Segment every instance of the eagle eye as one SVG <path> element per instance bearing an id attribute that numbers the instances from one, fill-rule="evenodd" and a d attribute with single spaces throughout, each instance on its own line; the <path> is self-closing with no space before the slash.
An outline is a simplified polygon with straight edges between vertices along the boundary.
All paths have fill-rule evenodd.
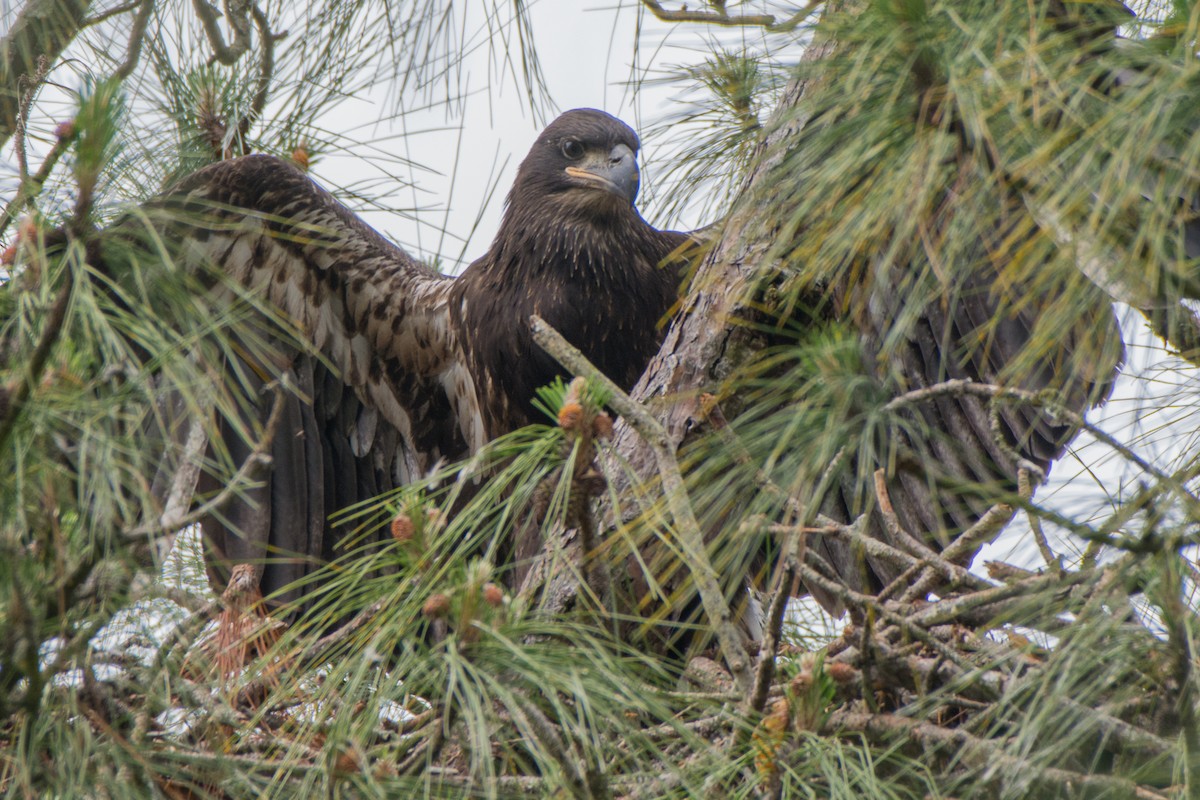
<path id="1" fill-rule="evenodd" d="M 566 139 L 561 146 L 561 150 L 564 156 L 571 160 L 577 160 L 583 157 L 584 153 L 584 147 L 578 140 L 572 139 Z"/>

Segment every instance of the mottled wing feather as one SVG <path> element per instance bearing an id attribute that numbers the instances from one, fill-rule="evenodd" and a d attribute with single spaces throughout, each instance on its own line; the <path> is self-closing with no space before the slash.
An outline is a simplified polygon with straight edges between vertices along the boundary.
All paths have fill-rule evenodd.
<path id="1" fill-rule="evenodd" d="M 259 563 L 265 595 L 305 576 L 316 562 L 333 557 L 346 530 L 330 525 L 329 515 L 421 476 L 440 458 L 460 458 L 484 443 L 474 386 L 448 313 L 453 282 L 418 262 L 371 229 L 292 164 L 269 156 L 253 156 L 216 164 L 191 175 L 144 208 L 186 264 L 212 266 L 269 300 L 295 324 L 329 363 L 281 342 L 270 357 L 295 389 L 283 407 L 280 427 L 271 444 L 272 468 L 266 480 L 221 514 L 204 521 L 211 572 L 232 562 Z M 251 444 L 238 437 L 237 426 L 226 424 L 220 441 L 234 463 L 248 455 Z M 267 418 L 274 398 L 267 393 L 252 412 L 260 423 Z M 219 488 L 201 483 L 200 492 Z"/>
<path id="2" fill-rule="evenodd" d="M 450 326 L 447 304 L 453 281 L 436 273 L 387 241 L 288 162 L 266 156 L 251 156 L 214 165 L 190 176 L 167 193 L 156 208 L 172 212 L 172 230 L 185 232 L 188 255 L 208 260 L 244 285 L 260 291 L 309 335 L 316 347 L 332 361 L 346 384 L 399 431 L 422 465 L 478 440 L 466 441 L 473 432 L 473 387 L 448 376 L 460 356 L 458 340 Z M 453 427 L 446 424 L 457 411 Z"/>

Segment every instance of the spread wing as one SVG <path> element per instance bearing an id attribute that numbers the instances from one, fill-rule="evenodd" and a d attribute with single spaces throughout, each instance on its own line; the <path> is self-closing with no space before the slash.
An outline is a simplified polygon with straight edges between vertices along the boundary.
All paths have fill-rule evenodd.
<path id="1" fill-rule="evenodd" d="M 384 239 L 288 161 L 257 155 L 213 165 L 189 176 L 144 208 L 156 228 L 175 244 L 185 265 L 211 265 L 281 310 L 308 339 L 320 356 L 278 340 L 265 357 L 259 350 L 226 366 L 253 389 L 263 389 L 272 374 L 282 374 L 291 390 L 278 401 L 262 391 L 249 415 L 265 423 L 274 408 L 277 419 L 270 446 L 271 467 L 245 499 L 209 516 L 203 523 L 212 566 L 247 561 L 261 565 L 263 593 L 268 594 L 306 574 L 317 554 L 329 559 L 342 532 L 328 525 L 329 514 L 419 477 L 440 458 L 458 458 L 482 446 L 484 433 L 475 392 L 448 309 L 454 280 L 441 276 Z M 223 422 L 218 441 L 209 442 L 210 456 L 240 465 L 254 450 L 241 419 Z M 210 478 L 201 477 L 196 490 L 202 495 L 220 490 Z"/>

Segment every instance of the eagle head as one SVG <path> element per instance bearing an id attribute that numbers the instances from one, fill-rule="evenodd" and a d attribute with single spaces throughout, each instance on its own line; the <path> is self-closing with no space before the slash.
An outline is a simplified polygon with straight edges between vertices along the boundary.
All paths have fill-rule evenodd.
<path id="1" fill-rule="evenodd" d="M 639 173 L 637 165 L 638 137 L 628 125 L 605 112 L 593 109 L 575 109 L 564 113 L 544 129 L 521 164 L 509 200 L 509 205 L 532 203 L 542 199 L 596 213 L 606 208 L 616 212 L 627 210 L 635 202 L 639 187 Z"/>

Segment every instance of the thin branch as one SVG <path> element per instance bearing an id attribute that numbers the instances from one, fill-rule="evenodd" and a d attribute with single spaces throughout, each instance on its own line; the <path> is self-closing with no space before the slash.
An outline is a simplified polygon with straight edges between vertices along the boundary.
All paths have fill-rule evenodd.
<path id="1" fill-rule="evenodd" d="M 208 416 L 209 408 L 204 405 L 191 419 L 180 460 L 167 495 L 163 511 L 159 518 L 159 525 L 166 527 L 175 520 L 185 518 L 198 482 L 202 466 L 204 453 L 208 443 L 204 417 Z M 180 530 L 177 525 L 173 530 Z"/>
<path id="2" fill-rule="evenodd" d="M 114 74 L 119 79 L 123 80 L 131 74 L 139 61 L 147 26 L 154 7 L 154 0 L 141 0 L 140 6 L 134 19 L 129 38 L 125 58 Z"/>
<path id="3" fill-rule="evenodd" d="M 955 565 L 959 559 L 975 552 L 980 545 L 994 540 L 999 531 L 1010 522 L 1015 512 L 1009 504 L 996 504 L 990 508 L 977 522 L 957 537 L 938 557 L 939 561 Z M 909 602 L 917 598 L 924 597 L 933 587 L 938 574 L 930 569 L 901 596 L 901 602 Z"/>
<path id="4" fill-rule="evenodd" d="M 886 560 L 902 568 L 920 567 L 929 569 L 941 575 L 947 583 L 961 585 L 975 589 L 992 588 L 990 584 L 974 575 L 970 571 L 939 554 L 931 550 L 919 556 L 914 556 L 866 534 L 861 528 L 842 525 L 828 525 L 825 530 L 828 534 L 851 542 L 873 557 Z M 827 521 L 823 516 L 817 518 L 821 521 Z"/>
<path id="5" fill-rule="evenodd" d="M 532 315 L 530 322 L 535 341 L 569 371 L 596 381 L 610 396 L 609 404 L 639 435 L 654 452 L 669 509 L 676 525 L 679 542 L 686 556 L 706 613 L 715 631 L 727 664 L 740 689 L 748 693 L 752 682 L 749 658 L 733 620 L 732 613 L 722 591 L 716 572 L 708 555 L 699 523 L 691 506 L 671 441 L 659 421 L 605 376 L 555 330 L 537 315 Z"/>
<path id="6" fill-rule="evenodd" d="M 1027 580 L 1002 585 L 956 597 L 939 600 L 921 608 L 908 618 L 913 623 L 926 628 L 941 624 L 956 623 L 970 624 L 974 622 L 985 623 L 994 622 L 1007 605 L 1026 603 L 1042 591 L 1051 590 L 1056 595 L 1075 585 L 1098 579 L 1095 573 L 1067 572 L 1061 576 L 1053 574 L 1041 574 Z M 1047 604 L 1043 603 L 1047 612 L 1054 611 Z"/>
<path id="7" fill-rule="evenodd" d="M 1034 763 L 1006 752 L 1002 745 L 972 735 L 960 729 L 946 729 L 932 723 L 892 714 L 868 714 L 836 710 L 822 727 L 822 733 L 829 735 L 852 732 L 863 735 L 871 742 L 893 744 L 898 739 L 906 740 L 923 748 L 940 747 L 951 748 L 969 764 L 995 775 L 1021 776 L 1028 779 L 1038 795 L 1075 795 L 1081 790 L 1104 793 L 1108 796 L 1134 797 L 1140 800 L 1166 800 L 1167 796 L 1119 777 L 1080 773 L 1053 767 L 1040 767 Z"/>
<path id="8" fill-rule="evenodd" d="M 38 56 L 35 72 L 20 76 L 17 82 L 19 96 L 14 137 L 14 148 L 18 162 L 19 185 L 25 186 L 29 180 L 28 154 L 25 140 L 29 116 L 37 91 L 43 83 L 49 68 L 49 60 L 44 56 Z"/>
<path id="9" fill-rule="evenodd" d="M 1053 572 L 1060 575 L 1064 573 L 1061 558 L 1055 554 L 1050 546 L 1039 517 L 1027 509 L 1026 514 L 1038 549 L 1047 567 Z M 1018 472 L 1018 492 L 1020 497 L 1028 503 L 1032 501 L 1033 487 L 1028 469 L 1020 468 Z"/>
<path id="10" fill-rule="evenodd" d="M 255 93 L 251 103 L 251 111 L 249 117 L 252 121 L 260 118 L 265 108 L 275 67 L 274 46 L 277 41 L 286 37 L 287 32 L 273 33 L 270 29 L 269 20 L 263 11 L 256 4 L 251 6 L 251 14 L 260 37 L 262 49 L 258 79 Z"/>
<path id="11" fill-rule="evenodd" d="M 775 671 L 775 665 L 782 632 L 782 625 L 796 572 L 796 564 L 802 560 L 806 533 L 794 530 L 785 540 L 782 556 L 777 567 L 770 604 L 767 611 L 767 632 L 760 649 L 753 687 L 745 702 L 746 710 L 756 715 L 762 711 L 768 697 Z"/>
<path id="12" fill-rule="evenodd" d="M 761 27 L 770 32 L 788 32 L 793 30 L 823 4 L 825 0 L 811 0 L 794 13 L 781 21 L 773 14 L 737 14 L 731 15 L 726 11 L 723 3 L 711 11 L 697 11 L 689 10 L 685 7 L 679 10 L 668 10 L 655 0 L 642 0 L 642 4 L 658 19 L 665 22 L 696 22 L 726 27 Z"/>
<path id="13" fill-rule="evenodd" d="M 39 72 L 39 60 L 53 67 L 62 52 L 77 36 L 89 5 L 89 0 L 30 0 L 22 4 L 20 12 L 0 41 L 0 145 L 5 144 L 15 131 L 21 93 L 17 84 L 23 77 Z"/>
<path id="14" fill-rule="evenodd" d="M 1058 421 L 1064 421 L 1074 427 L 1087 432 L 1114 450 L 1144 471 L 1176 488 L 1177 481 L 1173 477 L 1163 473 L 1126 445 L 1118 441 L 1110 434 L 1087 422 L 1084 416 L 1067 407 L 1047 392 L 1038 392 L 963 379 L 953 379 L 907 392 L 892 399 L 881 408 L 886 413 L 893 413 L 907 406 L 923 403 L 944 396 L 973 396 L 991 399 L 1005 399 L 1021 401 L 1050 415 Z"/>
<path id="15" fill-rule="evenodd" d="M 90 17 L 86 18 L 81 24 L 80 28 L 86 28 L 94 26 L 114 17 L 132 10 L 138 7 L 144 0 L 131 0 L 133 1 L 119 5 Z"/>
<path id="16" fill-rule="evenodd" d="M 939 560 L 938 554 L 921 540 L 906 530 L 901 524 L 892 504 L 886 483 L 886 471 L 878 468 L 873 474 L 876 496 L 880 511 L 884 521 L 885 528 L 894 541 L 906 545 L 912 553 L 924 559 L 934 561 Z"/>
<path id="17" fill-rule="evenodd" d="M 999 503 L 994 505 L 973 525 L 957 537 L 941 554 L 942 558 L 954 563 L 970 554 L 974 553 L 980 544 L 992 540 L 998 531 L 1010 522 L 1014 513 L 1013 507 L 1005 503 Z"/>
<path id="18" fill-rule="evenodd" d="M 952 650 L 911 619 L 900 615 L 886 607 L 872 596 L 853 591 L 839 582 L 829 579 L 807 564 L 799 563 L 797 567 L 805 581 L 813 584 L 837 597 L 847 606 L 873 610 L 877 616 L 899 627 L 907 633 L 962 669 L 969 671 L 975 668 L 965 661 L 962 655 Z"/>
<path id="19" fill-rule="evenodd" d="M 71 137 L 62 136 L 58 138 L 40 167 L 37 173 L 20 184 L 17 191 L 10 201 L 6 204 L 3 211 L 0 215 L 0 236 L 2 236 L 9 225 L 20 213 L 23 207 L 27 205 L 38 195 L 50 174 L 70 145 Z"/>
<path id="20" fill-rule="evenodd" d="M 309 653 L 316 655 L 322 654 L 346 639 L 356 631 L 360 629 L 377 615 L 387 605 L 390 598 L 379 599 L 370 606 L 357 614 L 346 624 L 323 636 L 308 648 Z"/>
<path id="21" fill-rule="evenodd" d="M 225 65 L 233 65 L 250 48 L 250 26 L 246 17 L 250 4 L 244 0 L 226 0 L 226 17 L 234 33 L 234 39 L 227 46 L 219 24 L 220 17 L 218 9 L 210 5 L 204 0 L 193 0 L 193 8 L 203 27 L 206 37 L 213 52 L 210 63 L 219 62 Z M 237 3 L 238 7 L 234 8 L 232 3 Z"/>

